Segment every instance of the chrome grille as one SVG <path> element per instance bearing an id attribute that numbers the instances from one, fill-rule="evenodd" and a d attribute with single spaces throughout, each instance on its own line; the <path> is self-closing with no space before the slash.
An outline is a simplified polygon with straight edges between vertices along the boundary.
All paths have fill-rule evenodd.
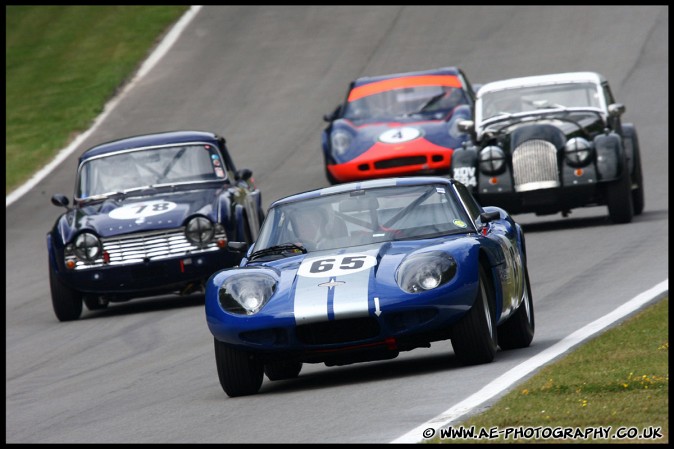
<path id="1" fill-rule="evenodd" d="M 103 266 L 110 266 L 142 263 L 146 260 L 154 261 L 168 258 L 198 254 L 220 250 L 216 243 L 218 239 L 225 238 L 225 232 L 215 233 L 214 241 L 203 247 L 194 245 L 188 241 L 183 228 L 165 231 L 110 237 L 101 240 L 103 247 L 103 252 L 107 252 L 110 257 L 109 263 L 105 264 L 102 257 L 91 263 L 85 263 L 77 259 L 75 270 L 95 268 Z"/>
<path id="2" fill-rule="evenodd" d="M 557 151 L 554 145 L 544 140 L 528 140 L 514 149 L 512 159 L 514 183 L 515 183 L 515 190 L 519 192 L 538 189 L 552 188 L 560 186 L 557 163 Z"/>

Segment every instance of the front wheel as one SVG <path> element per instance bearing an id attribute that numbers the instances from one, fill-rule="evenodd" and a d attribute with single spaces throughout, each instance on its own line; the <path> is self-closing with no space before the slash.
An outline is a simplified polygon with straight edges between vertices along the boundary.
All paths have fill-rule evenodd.
<path id="1" fill-rule="evenodd" d="M 58 320 L 63 322 L 77 320 L 81 316 L 83 304 L 82 294 L 76 290 L 69 287 L 58 278 L 50 257 L 49 260 L 49 276 L 51 296 L 53 309 Z"/>
<path id="2" fill-rule="evenodd" d="M 634 215 L 640 215 L 643 211 L 645 203 L 644 194 L 643 177 L 638 136 L 635 127 L 632 125 L 623 125 L 623 131 L 625 146 L 625 148 L 632 161 L 632 196 Z"/>
<path id="3" fill-rule="evenodd" d="M 622 174 L 619 180 L 611 182 L 607 187 L 607 203 L 610 219 L 615 223 L 622 224 L 631 222 L 634 214 L 633 202 L 630 175 L 626 165 L 624 162 Z"/>
<path id="4" fill-rule="evenodd" d="M 216 364 L 219 380 L 223 389 L 228 396 L 233 397 L 256 394 L 260 389 L 263 379 L 263 365 L 254 355 L 242 350 L 237 349 L 219 341 L 214 338 Z"/>
<path id="5" fill-rule="evenodd" d="M 500 347 L 504 350 L 528 347 L 533 339 L 535 327 L 534 310 L 530 284 L 529 279 L 528 270 L 525 266 L 525 279 L 524 298 L 520 305 L 514 314 L 498 327 L 498 342 Z"/>
<path id="6" fill-rule="evenodd" d="M 479 283 L 477 296 L 473 305 L 468 313 L 453 327 L 451 341 L 457 358 L 465 365 L 473 365 L 492 362 L 497 351 L 498 337 L 496 326 L 494 297 L 484 268 L 480 264 L 479 271 Z"/>

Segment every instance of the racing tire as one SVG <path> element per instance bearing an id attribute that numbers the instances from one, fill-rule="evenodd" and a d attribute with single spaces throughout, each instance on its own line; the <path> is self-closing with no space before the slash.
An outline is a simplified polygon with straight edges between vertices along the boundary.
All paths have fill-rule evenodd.
<path id="1" fill-rule="evenodd" d="M 625 146 L 628 154 L 630 154 L 633 162 L 632 171 L 632 190 L 633 212 L 635 216 L 642 214 L 645 204 L 642 168 L 638 138 L 636 130 L 633 126 L 625 125 L 623 128 L 623 134 L 625 138 Z"/>
<path id="2" fill-rule="evenodd" d="M 330 185 L 334 185 L 339 184 L 339 182 L 330 172 L 328 168 L 328 159 L 324 152 L 324 167 L 325 175 L 327 180 Z"/>
<path id="3" fill-rule="evenodd" d="M 256 394 L 260 389 L 263 379 L 263 364 L 251 354 L 245 351 L 236 349 L 226 344 L 214 339 L 216 365 L 220 383 L 223 389 L 228 396 L 233 397 Z"/>
<path id="4" fill-rule="evenodd" d="M 264 372 L 270 381 L 292 379 L 298 377 L 303 365 L 301 361 L 273 361 L 265 364 L 264 368 Z"/>
<path id="5" fill-rule="evenodd" d="M 627 168 L 627 164 L 623 162 L 623 167 L 622 174 L 619 180 L 612 182 L 607 185 L 607 203 L 610 219 L 617 224 L 623 224 L 631 222 L 634 214 L 632 191 L 631 190 L 631 177 Z"/>
<path id="6" fill-rule="evenodd" d="M 76 290 L 71 288 L 62 282 L 55 273 L 52 262 L 50 257 L 49 262 L 49 276 L 51 296 L 53 309 L 58 320 L 62 322 L 69 321 L 73 321 L 79 319 L 81 315 L 83 306 L 82 294 Z"/>
<path id="7" fill-rule="evenodd" d="M 495 305 L 494 296 L 484 268 L 480 263 L 479 272 L 478 292 L 474 304 L 466 314 L 453 328 L 451 340 L 454 351 L 460 362 L 464 365 L 474 365 L 492 362 L 496 354 L 498 343 L 498 336 L 495 315 Z"/>
<path id="8" fill-rule="evenodd" d="M 535 328 L 535 322 L 533 301 L 528 273 L 528 269 L 525 267 L 525 297 L 515 313 L 509 318 L 497 329 L 498 335 L 498 342 L 501 349 L 505 350 L 528 347 L 533 339 Z"/>

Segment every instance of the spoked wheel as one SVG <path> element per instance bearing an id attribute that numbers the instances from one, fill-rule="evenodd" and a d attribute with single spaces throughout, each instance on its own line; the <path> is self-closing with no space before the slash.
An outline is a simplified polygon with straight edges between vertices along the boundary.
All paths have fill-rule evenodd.
<path id="1" fill-rule="evenodd" d="M 497 329 L 499 346 L 504 350 L 528 347 L 533 339 L 535 326 L 533 301 L 527 268 L 525 268 L 525 278 L 524 298 L 516 312 Z"/>
<path id="2" fill-rule="evenodd" d="M 219 341 L 214 338 L 215 350 L 215 356 L 219 380 L 223 389 L 228 396 L 233 397 L 256 394 L 260 389 L 263 379 L 263 365 L 254 355 L 242 350 L 237 349 Z"/>
<path id="3" fill-rule="evenodd" d="M 493 361 L 497 350 L 498 338 L 496 326 L 494 297 L 485 271 L 480 264 L 479 273 L 479 284 L 477 296 L 473 305 L 469 311 L 453 328 L 451 341 L 457 358 L 465 365 L 472 365 L 486 363 Z"/>

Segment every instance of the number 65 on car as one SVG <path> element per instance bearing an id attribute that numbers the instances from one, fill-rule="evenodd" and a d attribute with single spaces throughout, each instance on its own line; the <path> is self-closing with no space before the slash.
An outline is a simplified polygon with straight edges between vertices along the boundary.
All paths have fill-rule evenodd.
<path id="1" fill-rule="evenodd" d="M 297 377 L 304 363 L 324 363 L 329 366 L 395 358 L 400 352 L 430 346 L 431 342 L 450 340 L 456 357 L 466 365 L 492 362 L 499 346 L 503 349 L 528 347 L 534 335 L 534 311 L 526 261 L 525 239 L 521 227 L 501 208 L 480 206 L 461 182 L 442 177 L 409 177 L 349 183 L 294 195 L 272 203 L 257 240 L 247 251 L 239 267 L 221 270 L 207 280 L 205 312 L 209 329 L 214 336 L 215 358 L 220 383 L 227 396 L 255 395 L 261 387 L 265 375 L 271 381 Z M 246 244 L 230 242 L 230 247 L 244 249 Z"/>

